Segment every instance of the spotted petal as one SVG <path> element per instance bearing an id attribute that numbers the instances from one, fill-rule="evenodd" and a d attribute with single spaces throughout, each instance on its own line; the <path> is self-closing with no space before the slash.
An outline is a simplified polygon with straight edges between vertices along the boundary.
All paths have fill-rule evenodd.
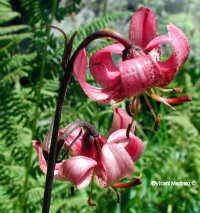
<path id="1" fill-rule="evenodd" d="M 147 55 L 144 56 L 140 56 L 136 58 L 120 62 L 120 66 L 121 80 L 123 87 L 124 90 L 127 97 L 139 95 L 149 88 L 151 88 L 155 86 L 159 83 L 162 78 L 162 77 L 154 61 L 151 56 Z"/>
<path id="2" fill-rule="evenodd" d="M 172 53 L 169 59 L 164 62 L 158 61 L 157 65 L 158 69 L 163 76 L 163 78 L 157 86 L 164 86 L 170 83 L 171 79 L 172 80 L 179 69 L 185 62 L 188 57 L 190 50 L 189 42 L 187 38 L 181 30 L 171 23 L 169 26 L 168 24 L 168 36 L 159 36 L 155 38 L 147 45 L 146 50 L 149 51 L 157 47 L 162 44 L 168 43 L 172 45 Z"/>
<path id="3" fill-rule="evenodd" d="M 136 11 L 134 15 L 132 16 L 129 31 L 129 38 L 133 43 L 134 44 L 141 47 L 141 48 L 145 48 L 146 45 L 155 37 L 156 37 L 156 19 L 155 15 L 152 11 L 152 10 L 146 7 L 141 7 L 140 9 Z"/>
<path id="4" fill-rule="evenodd" d="M 76 59 L 74 65 L 74 74 L 76 78 L 79 82 L 86 95 L 91 99 L 97 102 L 107 104 L 112 104 L 120 101 L 124 99 L 125 96 L 122 88 L 120 84 L 116 86 L 112 86 L 105 88 L 99 88 L 91 85 L 86 82 L 86 54 L 85 50 L 81 50 Z"/>
<path id="5" fill-rule="evenodd" d="M 124 46 L 123 45 L 119 43 L 115 43 L 100 50 L 93 54 L 91 58 L 90 59 L 90 71 L 93 77 L 96 81 L 96 82 L 105 87 L 111 86 L 115 85 L 120 82 L 120 75 L 118 67 L 115 64 L 112 59 L 112 53 L 119 54 L 121 55 L 124 48 Z"/>

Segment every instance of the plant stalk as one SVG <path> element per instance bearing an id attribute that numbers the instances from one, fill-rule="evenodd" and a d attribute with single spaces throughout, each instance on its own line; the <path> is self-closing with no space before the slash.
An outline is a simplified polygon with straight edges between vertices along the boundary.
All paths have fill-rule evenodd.
<path id="1" fill-rule="evenodd" d="M 124 48 L 131 48 L 131 42 L 128 40 L 122 37 L 120 34 L 108 31 L 98 31 L 90 35 L 84 40 L 83 41 L 75 51 L 69 61 L 70 54 L 69 53 L 65 59 L 65 66 L 61 66 L 66 68 L 64 74 L 63 78 L 61 79 L 58 98 L 57 100 L 57 104 L 54 118 L 53 127 L 50 150 L 48 158 L 46 179 L 43 203 L 42 213 L 49 213 L 51 199 L 51 195 L 53 183 L 54 172 L 56 159 L 57 141 L 59 126 L 61 118 L 62 107 L 64 102 L 65 95 L 67 90 L 67 87 L 71 80 L 74 62 L 80 50 L 88 46 L 89 43 L 96 39 L 105 37 L 109 37 L 114 39 L 121 43 L 126 47 Z M 68 42 L 68 45 L 71 46 L 69 52 L 71 50 L 72 44 Z M 71 42 L 73 42 L 73 39 L 71 39 Z"/>

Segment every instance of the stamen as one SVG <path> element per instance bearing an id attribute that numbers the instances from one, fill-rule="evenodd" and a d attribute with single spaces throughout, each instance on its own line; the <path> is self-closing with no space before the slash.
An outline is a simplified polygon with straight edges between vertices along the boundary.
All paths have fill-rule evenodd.
<path id="1" fill-rule="evenodd" d="M 139 98 L 137 96 L 132 102 L 131 106 L 133 107 L 131 107 L 134 111 L 134 116 L 135 116 L 140 112 L 141 108 L 141 103 Z"/>
<path id="2" fill-rule="evenodd" d="M 136 186 L 141 184 L 142 182 L 141 178 L 134 178 L 133 180 L 127 183 L 123 184 L 113 184 L 113 187 L 118 188 L 127 188 Z"/>
<path id="3" fill-rule="evenodd" d="M 132 119 L 131 123 L 128 125 L 126 133 L 126 137 L 129 138 L 130 131 L 132 130 L 134 132 L 136 127 L 134 123 L 134 120 Z"/>
<path id="4" fill-rule="evenodd" d="M 126 137 L 129 138 L 129 135 L 132 128 L 134 132 L 135 130 L 135 125 L 133 125 L 134 123 L 134 119 L 139 112 L 140 112 L 141 108 L 141 106 L 140 101 L 138 97 L 134 97 L 132 101 L 130 101 L 132 102 L 127 104 L 126 102 L 126 110 L 128 114 L 132 117 L 132 120 L 130 124 L 128 125 L 126 133 Z"/>
<path id="5" fill-rule="evenodd" d="M 183 92 L 183 88 L 176 88 L 170 89 L 162 88 L 158 88 L 160 91 L 165 92 L 169 92 L 182 93 Z"/>
<path id="6" fill-rule="evenodd" d="M 120 192 L 116 191 L 116 189 L 112 187 L 109 187 L 110 190 L 115 194 L 117 199 L 116 202 L 119 203 L 120 203 Z"/>
<path id="7" fill-rule="evenodd" d="M 183 92 L 183 88 L 174 88 L 173 90 L 177 93 L 182 93 Z"/>
<path id="8" fill-rule="evenodd" d="M 125 105 L 126 111 L 129 116 L 133 117 L 133 114 L 131 110 L 131 107 L 129 102 L 126 102 Z"/>
<path id="9" fill-rule="evenodd" d="M 91 206 L 96 206 L 96 205 L 92 200 L 90 196 L 88 199 L 88 205 Z"/>
<path id="10" fill-rule="evenodd" d="M 152 106 L 146 95 L 144 95 L 144 99 L 147 105 L 155 120 L 156 122 L 157 118 L 155 111 L 154 111 Z"/>
<path id="11" fill-rule="evenodd" d="M 157 129 L 158 131 L 158 127 L 159 128 L 162 117 L 161 115 L 157 115 L 157 117 L 154 127 L 155 132 Z"/>
<path id="12" fill-rule="evenodd" d="M 167 102 L 167 98 L 164 98 L 160 96 L 155 94 L 151 94 L 151 96 L 150 94 L 151 98 L 159 102 L 163 103 L 168 106 L 175 111 L 177 110 Z"/>
<path id="13" fill-rule="evenodd" d="M 169 104 L 174 105 L 178 105 L 184 103 L 182 102 L 187 102 L 192 100 L 192 98 L 187 96 L 180 96 L 182 97 L 172 98 L 165 98 L 165 101 Z"/>

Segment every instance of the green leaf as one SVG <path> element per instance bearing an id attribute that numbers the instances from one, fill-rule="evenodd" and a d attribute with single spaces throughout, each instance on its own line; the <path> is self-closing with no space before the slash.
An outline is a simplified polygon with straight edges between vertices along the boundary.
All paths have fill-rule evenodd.
<path id="1" fill-rule="evenodd" d="M 0 12 L 0 24 L 2 24 L 6 22 L 10 21 L 18 17 L 20 17 L 20 14 L 17 12 L 8 12 L 4 13 Z"/>

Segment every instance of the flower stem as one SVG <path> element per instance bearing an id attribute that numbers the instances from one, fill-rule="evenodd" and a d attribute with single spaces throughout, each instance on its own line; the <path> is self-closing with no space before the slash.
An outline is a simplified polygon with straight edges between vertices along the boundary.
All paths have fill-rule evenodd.
<path id="1" fill-rule="evenodd" d="M 57 104 L 55 113 L 55 117 L 53 125 L 53 129 L 52 134 L 50 150 L 48 158 L 47 171 L 45 187 L 43 203 L 42 213 L 49 213 L 51 198 L 51 193 L 52 189 L 54 172 L 56 159 L 57 153 L 56 155 L 57 145 L 57 139 L 60 121 L 61 119 L 62 106 L 63 106 L 65 96 L 67 89 L 67 85 L 70 83 L 72 75 L 73 67 L 74 62 L 80 50 L 86 47 L 92 41 L 99 38 L 108 37 L 112 38 L 123 44 L 126 48 L 131 48 L 131 44 L 130 41 L 122 37 L 120 34 L 108 31 L 98 31 L 88 36 L 79 46 L 75 51 L 72 57 L 68 60 L 71 54 L 67 54 L 65 58 L 66 67 L 62 65 L 62 67 L 65 67 L 65 70 L 63 78 L 61 79 L 58 98 L 57 100 Z M 69 41 L 67 45 L 68 53 L 72 51 L 69 50 L 71 50 L 73 39 L 71 39 L 71 44 Z M 68 45 L 70 46 L 68 49 Z"/>
<path id="2" fill-rule="evenodd" d="M 98 31 L 90 35 L 83 40 L 83 41 L 76 50 L 73 55 L 70 61 L 71 63 L 74 62 L 74 61 L 76 57 L 80 51 L 82 49 L 88 46 L 88 44 L 92 42 L 94 40 L 102 38 L 106 38 L 107 37 L 112 38 L 121 43 L 126 49 L 130 49 L 132 46 L 131 42 L 127 39 L 123 37 L 118 33 L 110 31 L 104 30 L 100 31 Z"/>

